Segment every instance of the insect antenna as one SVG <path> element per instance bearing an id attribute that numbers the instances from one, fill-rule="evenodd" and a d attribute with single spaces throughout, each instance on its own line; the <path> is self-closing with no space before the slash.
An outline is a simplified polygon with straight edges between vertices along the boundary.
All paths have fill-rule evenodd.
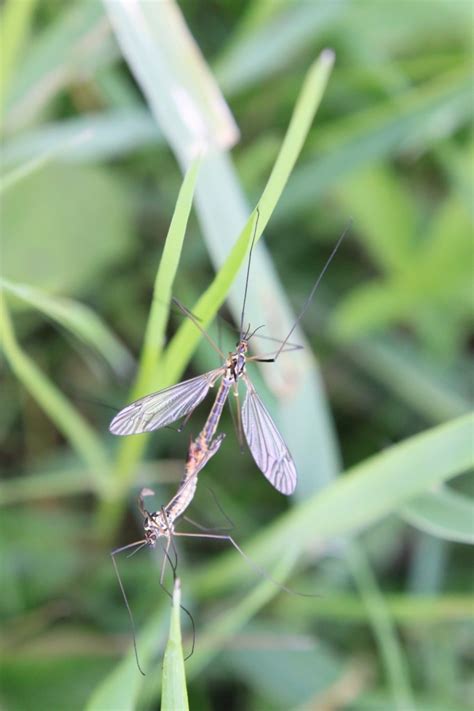
<path id="1" fill-rule="evenodd" d="M 280 346 L 272 360 L 276 361 L 283 349 L 291 335 L 294 331 L 304 315 L 309 306 L 318 287 L 333 258 L 338 250 L 340 245 L 350 229 L 352 224 L 352 219 L 351 219 L 342 233 L 339 238 L 317 279 L 312 288 L 300 312 L 288 334 Z"/>
<path id="2" fill-rule="evenodd" d="M 140 541 L 126 545 L 111 552 L 111 558 L 120 589 L 125 603 L 129 618 L 131 627 L 134 652 L 137 667 L 140 673 L 145 677 L 145 673 L 142 668 L 140 663 L 137 646 L 136 637 L 136 629 L 133 616 L 118 568 L 115 556 L 121 552 L 135 546 L 138 546 L 136 552 L 142 548 L 146 543 L 145 539 Z"/>
<path id="3" fill-rule="evenodd" d="M 246 303 L 249 281 L 250 272 L 252 255 L 256 237 L 257 229 L 258 224 L 260 216 L 260 212 L 258 206 L 256 208 L 256 218 L 253 236 L 250 248 L 245 281 L 244 294 L 242 308 L 239 331 L 239 339 L 242 340 L 243 336 L 243 327 Z"/>

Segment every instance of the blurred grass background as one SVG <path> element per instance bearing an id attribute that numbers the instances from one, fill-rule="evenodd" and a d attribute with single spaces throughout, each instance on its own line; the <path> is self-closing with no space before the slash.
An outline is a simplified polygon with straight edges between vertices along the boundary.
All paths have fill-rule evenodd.
<path id="1" fill-rule="evenodd" d="M 129 397 L 149 317 L 155 279 L 180 186 L 195 144 L 197 128 L 175 120 L 176 88 L 189 85 L 204 127 L 211 127 L 215 148 L 200 166 L 196 196 L 172 292 L 191 307 L 207 289 L 261 195 L 278 154 L 307 70 L 325 46 L 335 49 L 336 62 L 301 155 L 273 214 L 268 204 L 267 250 L 256 251 L 248 315 L 254 325 L 266 322 L 269 335 L 284 336 L 290 316 L 283 292 L 297 312 L 350 215 L 354 224 L 303 323 L 308 350 L 254 375 L 297 458 L 300 482 L 294 502 L 272 491 L 246 453 L 241 456 L 229 417 L 222 424 L 228 440 L 207 468 L 191 516 L 213 527 L 223 520 L 204 484 L 208 483 L 235 525 L 233 534 L 250 554 L 296 589 L 321 593 L 318 599 L 291 597 L 254 577 L 235 553 L 201 541 L 179 546 L 183 601 L 197 620 L 196 652 L 187 663 L 190 706 L 196 709 L 469 709 L 472 690 L 471 570 L 468 545 L 473 539 L 472 479 L 465 475 L 471 452 L 467 415 L 471 399 L 468 360 L 472 343 L 472 58 L 472 4 L 458 1 L 274 2 L 179 3 L 189 37 L 170 3 L 137 2 L 130 16 L 124 3 L 9 0 L 2 6 L 0 99 L 2 103 L 2 389 L 1 428 L 2 584 L 1 702 L 6 709 L 159 708 L 160 669 L 171 605 L 158 586 L 158 558 L 146 552 L 120 562 L 150 672 L 143 681 L 131 656 L 128 620 L 107 553 L 141 536 L 134 496 L 144 483 L 157 489 L 157 504 L 167 501 L 179 481 L 190 432 L 198 431 L 207 410 L 201 407 L 184 434 L 167 430 L 132 445 L 109 436 L 107 422 Z M 187 364 L 193 349 L 180 318 L 171 313 L 166 344 L 155 343 L 158 381 Z M 215 356 L 204 342 L 195 352 L 188 375 L 216 366 Z M 222 315 L 235 320 L 242 292 L 238 282 Z M 234 125 L 217 88 L 208 89 L 213 75 L 235 119 Z M 224 324 L 224 343 L 235 337 Z M 194 52 L 191 36 L 205 59 Z"/>

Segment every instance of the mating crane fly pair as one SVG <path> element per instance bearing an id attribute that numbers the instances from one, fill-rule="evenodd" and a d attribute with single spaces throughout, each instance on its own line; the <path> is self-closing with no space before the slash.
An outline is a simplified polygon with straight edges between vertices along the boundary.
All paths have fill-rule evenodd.
<path id="1" fill-rule="evenodd" d="M 136 400 L 119 412 L 112 421 L 109 428 L 113 434 L 122 436 L 150 432 L 168 425 L 182 418 L 188 419 L 196 407 L 200 404 L 217 381 L 221 378 L 219 389 L 203 430 L 205 443 L 209 446 L 216 431 L 223 409 L 231 388 L 238 398 L 238 382 L 243 379 L 247 389 L 246 395 L 239 416 L 248 446 L 256 464 L 271 484 L 280 492 L 286 495 L 293 493 L 297 480 L 296 467 L 289 451 L 271 416 L 256 391 L 246 372 L 246 364 L 251 361 L 262 362 L 275 362 L 282 352 L 300 347 L 289 344 L 289 339 L 308 307 L 323 275 L 330 263 L 347 231 L 342 233 L 310 293 L 297 319 L 276 352 L 265 358 L 247 355 L 249 342 L 258 329 L 250 333 L 250 328 L 243 332 L 244 317 L 251 261 L 259 212 L 248 260 L 243 304 L 240 326 L 240 337 L 234 352 L 225 355 L 203 330 L 193 314 L 178 304 L 185 313 L 208 339 L 224 361 L 221 367 Z"/>
<path id="2" fill-rule="evenodd" d="M 244 317 L 251 262 L 259 215 L 257 207 L 257 218 L 248 261 L 240 326 L 240 335 L 235 351 L 226 356 L 201 327 L 195 316 L 176 301 L 179 307 L 193 322 L 214 347 L 224 361 L 222 366 L 204 374 L 136 400 L 119 412 L 110 423 L 110 431 L 117 436 L 150 432 L 170 424 L 181 418 L 186 422 L 196 407 L 200 404 L 217 381 L 221 379 L 215 400 L 201 432 L 190 444 L 183 478 L 176 493 L 167 505 L 154 512 L 149 512 L 144 506 L 144 498 L 155 493 L 147 488 L 141 490 L 138 506 L 144 518 L 144 539 L 119 548 L 112 552 L 112 560 L 131 623 L 135 655 L 138 668 L 143 673 L 139 662 L 133 617 L 114 557 L 123 551 L 135 549 L 132 555 L 144 546 L 155 547 L 158 542 L 162 543 L 164 553 L 160 576 L 160 585 L 169 594 L 164 585 L 165 566 L 168 560 L 176 579 L 177 559 L 174 537 L 209 538 L 224 540 L 231 543 L 253 569 L 287 592 L 301 595 L 280 584 L 249 558 L 231 536 L 208 532 L 203 533 L 179 532 L 175 530 L 175 522 L 181 517 L 203 530 L 202 526 L 186 517 L 185 512 L 192 501 L 197 487 L 199 473 L 220 447 L 225 436 L 216 432 L 225 403 L 232 387 L 237 398 L 239 381 L 243 379 L 247 390 L 242 409 L 238 410 L 239 420 L 252 455 L 257 465 L 273 486 L 283 494 L 291 494 L 295 489 L 297 477 L 293 459 L 276 426 L 246 373 L 246 362 L 275 362 L 281 353 L 300 348 L 289 343 L 289 339 L 307 309 L 324 274 L 347 232 L 347 228 L 339 238 L 289 333 L 276 351 L 265 358 L 247 355 L 249 342 L 258 329 L 243 331 Z M 191 655 L 194 648 L 194 621 L 188 610 L 180 605 L 190 618 L 193 629 L 193 641 Z M 175 553 L 175 564 L 170 557 L 170 546 Z"/>

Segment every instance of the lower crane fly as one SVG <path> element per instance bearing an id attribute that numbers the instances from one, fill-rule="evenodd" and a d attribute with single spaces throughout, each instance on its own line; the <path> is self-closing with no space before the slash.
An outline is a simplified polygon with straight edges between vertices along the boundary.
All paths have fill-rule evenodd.
<path id="1" fill-rule="evenodd" d="M 235 350 L 226 356 L 201 327 L 196 318 L 184 307 L 180 306 L 211 343 L 224 361 L 221 367 L 136 400 L 120 411 L 113 419 L 109 427 L 111 433 L 122 436 L 150 432 L 168 425 L 181 418 L 188 419 L 196 407 L 200 404 L 217 381 L 221 378 L 219 389 L 203 430 L 206 444 L 210 443 L 218 425 L 223 409 L 231 388 L 238 398 L 238 382 L 243 379 L 247 390 L 239 417 L 249 449 L 257 465 L 269 482 L 280 492 L 286 495 L 293 493 L 297 479 L 296 468 L 292 457 L 269 412 L 260 398 L 246 372 L 246 364 L 251 361 L 274 363 L 289 343 L 289 339 L 308 307 L 324 273 L 329 265 L 347 231 L 343 232 L 315 283 L 299 315 L 287 336 L 272 357 L 247 356 L 249 341 L 258 329 L 243 331 L 244 316 L 252 253 L 259 214 L 257 208 L 257 219 L 248 261 L 244 297 L 240 325 L 240 337 Z M 292 346 L 291 351 L 299 347 Z"/>
<path id="2" fill-rule="evenodd" d="M 153 496 L 154 492 L 148 488 L 142 488 L 138 501 L 139 509 L 143 516 L 144 538 L 119 548 L 111 552 L 112 561 L 131 624 L 134 653 L 138 669 L 144 675 L 138 655 L 135 626 L 132 613 L 120 575 L 115 557 L 124 551 L 134 549 L 131 556 L 146 546 L 155 548 L 159 540 L 164 542 L 164 554 L 160 572 L 159 584 L 171 598 L 171 594 L 164 585 L 166 562 L 170 564 L 175 581 L 177 569 L 177 553 L 174 541 L 175 537 L 211 539 L 227 542 L 233 546 L 254 572 L 268 580 L 281 590 L 289 594 L 304 597 L 317 597 L 319 595 L 297 592 L 287 587 L 272 577 L 265 569 L 254 562 L 243 550 L 231 535 L 214 533 L 184 515 L 194 497 L 197 488 L 198 476 L 209 460 L 217 452 L 225 437 L 224 433 L 218 434 L 208 445 L 204 429 L 190 444 L 184 475 L 177 492 L 166 506 L 162 506 L 157 512 L 150 512 L 145 508 L 144 499 L 149 496 Z M 180 517 L 200 529 L 199 533 L 184 531 L 177 531 L 174 526 Z M 191 650 L 186 659 L 190 657 L 194 650 L 195 628 L 192 614 L 181 604 L 181 609 L 187 614 L 191 622 L 193 631 L 193 640 Z M 174 549 L 175 563 L 170 556 L 170 546 Z"/>
<path id="3" fill-rule="evenodd" d="M 164 585 L 166 562 L 170 563 L 174 579 L 176 579 L 177 561 L 177 555 L 173 540 L 174 536 L 194 536 L 194 534 L 180 533 L 175 530 L 175 523 L 184 513 L 192 501 L 197 487 L 199 473 L 219 448 L 226 435 L 222 433 L 218 435 L 208 444 L 204 438 L 202 431 L 190 445 L 184 473 L 177 492 L 166 506 L 162 506 L 158 511 L 154 512 L 147 511 L 144 504 L 144 498 L 155 494 L 150 488 L 143 488 L 140 493 L 138 501 L 139 509 L 143 516 L 144 538 L 116 549 L 111 552 L 112 561 L 131 624 L 135 657 L 138 669 L 144 675 L 138 655 L 135 626 L 131 610 L 115 558 L 118 554 L 134 548 L 133 555 L 146 546 L 154 548 L 160 539 L 165 540 L 163 561 L 161 567 L 159 582 L 160 586 L 171 596 L 169 592 Z M 192 655 L 194 648 L 194 622 L 191 614 L 184 606 L 179 605 L 189 617 L 193 628 L 193 642 L 191 651 L 188 657 Z M 173 546 L 176 558 L 173 564 L 169 552 L 170 546 Z"/>

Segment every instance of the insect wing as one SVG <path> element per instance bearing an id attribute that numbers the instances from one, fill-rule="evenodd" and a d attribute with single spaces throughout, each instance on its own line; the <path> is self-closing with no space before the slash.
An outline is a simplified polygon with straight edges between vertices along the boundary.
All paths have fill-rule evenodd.
<path id="1" fill-rule="evenodd" d="M 111 422 L 109 429 L 114 435 L 125 435 L 149 432 L 165 426 L 188 414 L 200 404 L 207 394 L 209 389 L 223 371 L 219 368 L 144 397 L 132 403 L 118 413 Z"/>
<path id="2" fill-rule="evenodd" d="M 255 462 L 268 480 L 277 490 L 286 495 L 291 494 L 295 489 L 297 477 L 295 465 L 290 453 L 268 411 L 249 380 L 245 378 L 247 393 L 242 408 L 242 420 L 243 428 L 248 445 Z"/>

